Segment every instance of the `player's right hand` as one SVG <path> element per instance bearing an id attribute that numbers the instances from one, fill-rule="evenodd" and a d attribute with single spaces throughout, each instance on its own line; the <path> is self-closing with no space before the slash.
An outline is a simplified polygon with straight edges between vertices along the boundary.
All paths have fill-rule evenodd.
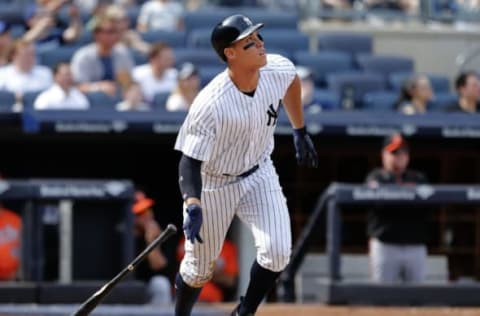
<path id="1" fill-rule="evenodd" d="M 203 221 L 202 210 L 201 206 L 197 204 L 188 204 L 186 211 L 186 216 L 184 217 L 183 228 L 187 239 L 194 243 L 196 238 L 197 242 L 203 243 L 203 241 L 199 234 L 201 226 Z"/>

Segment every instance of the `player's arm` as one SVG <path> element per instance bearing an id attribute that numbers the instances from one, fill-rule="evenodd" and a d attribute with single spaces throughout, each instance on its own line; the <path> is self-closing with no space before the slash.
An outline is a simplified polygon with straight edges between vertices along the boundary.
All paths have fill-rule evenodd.
<path id="1" fill-rule="evenodd" d="M 306 165 L 310 167 L 317 167 L 318 163 L 318 157 L 313 144 L 306 130 L 303 113 L 303 108 L 301 100 L 301 86 L 299 77 L 296 75 L 288 88 L 283 100 L 284 106 L 294 131 L 294 143 L 296 151 L 296 157 L 299 165 Z"/>
<path id="2" fill-rule="evenodd" d="M 301 88 L 299 76 L 295 75 L 294 79 L 288 88 L 284 97 L 283 103 L 292 126 L 295 129 L 303 128 L 305 124 L 304 122 L 303 109 L 301 99 Z"/>
<path id="3" fill-rule="evenodd" d="M 199 234 L 200 229 L 203 221 L 202 216 L 201 201 L 200 201 L 202 185 L 201 176 L 201 161 L 192 158 L 183 154 L 180 160 L 179 167 L 179 185 L 183 200 L 187 206 L 187 215 L 185 218 L 183 227 L 189 240 L 193 243 L 196 238 L 199 242 L 203 242 Z"/>

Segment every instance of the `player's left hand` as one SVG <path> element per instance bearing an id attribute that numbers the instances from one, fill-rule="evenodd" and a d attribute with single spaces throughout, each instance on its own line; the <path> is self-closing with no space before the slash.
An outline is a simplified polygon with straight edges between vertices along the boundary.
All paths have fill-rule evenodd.
<path id="1" fill-rule="evenodd" d="M 202 209 L 199 204 L 191 204 L 187 206 L 186 215 L 184 219 L 183 225 L 183 229 L 185 232 L 187 239 L 194 243 L 196 238 L 197 242 L 203 243 L 203 241 L 199 234 L 202 223 L 203 222 Z"/>
<path id="2" fill-rule="evenodd" d="M 294 142 L 296 152 L 296 156 L 298 165 L 304 165 L 315 168 L 318 166 L 318 156 L 312 141 L 307 133 L 306 128 L 302 127 L 303 128 L 295 129 L 293 130 Z"/>

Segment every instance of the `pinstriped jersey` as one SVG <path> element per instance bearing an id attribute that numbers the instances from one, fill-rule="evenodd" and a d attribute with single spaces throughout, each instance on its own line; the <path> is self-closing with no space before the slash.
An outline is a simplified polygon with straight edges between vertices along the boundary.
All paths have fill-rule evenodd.
<path id="1" fill-rule="evenodd" d="M 239 91 L 230 78 L 227 69 L 216 76 L 196 97 L 180 130 L 175 145 L 175 149 L 192 158 L 203 161 L 202 166 L 202 171 L 211 174 L 225 174 L 238 175 L 248 170 L 270 155 L 274 145 L 274 131 L 278 115 L 279 107 L 287 89 L 296 75 L 295 67 L 291 61 L 281 55 L 267 54 L 267 65 L 259 69 L 259 79 L 257 87 L 253 96 L 249 96 Z"/>

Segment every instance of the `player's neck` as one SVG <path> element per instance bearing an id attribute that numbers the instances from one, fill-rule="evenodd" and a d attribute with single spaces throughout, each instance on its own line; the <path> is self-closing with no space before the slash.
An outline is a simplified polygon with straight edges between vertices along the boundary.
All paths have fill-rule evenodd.
<path id="1" fill-rule="evenodd" d="M 258 69 L 235 69 L 229 68 L 228 73 L 232 81 L 237 88 L 239 90 L 243 92 L 249 92 L 253 91 L 257 88 L 259 77 L 259 73 Z"/>

